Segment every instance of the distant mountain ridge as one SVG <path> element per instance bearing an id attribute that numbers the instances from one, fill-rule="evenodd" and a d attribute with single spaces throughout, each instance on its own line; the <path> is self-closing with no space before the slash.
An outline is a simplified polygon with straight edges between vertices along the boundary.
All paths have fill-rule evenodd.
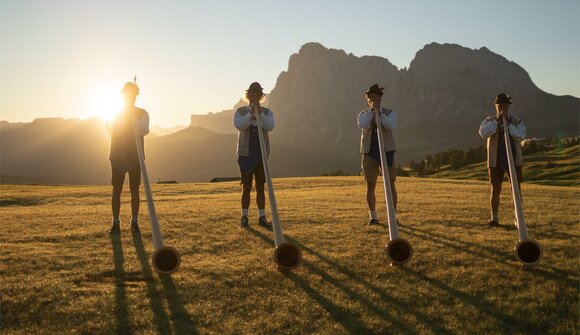
<path id="1" fill-rule="evenodd" d="M 451 148 L 470 148 L 484 143 L 476 133 L 483 118 L 494 113 L 493 98 L 502 91 L 513 95 L 512 113 L 522 118 L 527 128 L 527 137 L 561 137 L 579 135 L 580 98 L 569 96 L 557 96 L 544 92 L 535 85 L 526 71 L 518 65 L 484 47 L 474 50 L 457 45 L 432 43 L 417 52 L 408 69 L 399 69 L 384 58 L 376 56 L 357 57 L 342 50 L 329 49 L 317 43 L 306 43 L 297 53 L 290 56 L 288 69 L 280 74 L 268 97 L 267 104 L 274 112 L 277 124 L 271 135 L 272 148 L 271 163 L 273 176 L 297 176 L 316 175 L 339 169 L 349 173 L 360 172 L 360 131 L 356 123 L 356 114 L 367 107 L 363 94 L 371 84 L 378 83 L 385 87 L 384 105 L 398 112 L 398 128 L 395 132 L 397 148 L 397 164 L 405 164 L 410 160 Z M 0 123 L 2 183 L 11 179 L 34 180 L 45 183 L 81 183 L 96 184 L 108 182 L 108 137 L 103 124 L 96 120 L 39 119 L 29 124 Z M 205 115 L 192 115 L 190 127 L 164 136 L 147 136 L 146 141 L 146 156 L 152 180 L 207 181 L 214 177 L 234 176 L 238 174 L 235 152 L 237 137 L 232 122 L 235 107 L 243 105 L 244 101 L 238 101 L 232 110 Z"/>

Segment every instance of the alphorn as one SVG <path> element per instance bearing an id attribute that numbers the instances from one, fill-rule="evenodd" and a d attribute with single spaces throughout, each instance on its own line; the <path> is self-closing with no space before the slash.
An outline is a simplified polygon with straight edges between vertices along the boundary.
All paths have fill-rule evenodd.
<path id="1" fill-rule="evenodd" d="M 278 267 L 287 270 L 291 270 L 299 266 L 302 256 L 300 249 L 292 243 L 286 242 L 281 228 L 275 196 L 269 166 L 267 150 L 265 145 L 264 136 L 262 132 L 261 113 L 259 113 L 259 105 L 253 107 L 258 129 L 258 134 L 263 165 L 268 191 L 272 220 L 272 225 L 274 234 L 275 248 L 273 258 Z"/>
<path id="2" fill-rule="evenodd" d="M 516 258 L 524 265 L 529 265 L 529 266 L 538 264 L 542 256 L 543 252 L 541 245 L 536 240 L 529 238 L 523 212 L 521 201 L 521 195 L 514 160 L 512 155 L 511 141 L 507 124 L 505 117 L 502 117 L 504 132 L 504 139 L 505 143 L 509 168 L 510 180 L 511 187 L 514 204 L 519 240 L 515 247 Z"/>
<path id="3" fill-rule="evenodd" d="M 391 265 L 399 265 L 407 263 L 411 258 L 413 254 L 413 248 L 409 241 L 399 237 L 398 225 L 397 223 L 388 169 L 388 165 L 386 161 L 384 147 L 382 127 L 380 120 L 380 114 L 381 106 L 375 112 L 375 120 L 377 128 L 377 132 L 383 178 L 383 182 L 388 219 L 389 237 L 389 241 L 386 246 L 386 251 L 387 255 L 391 261 Z"/>
<path id="4" fill-rule="evenodd" d="M 133 130 L 141 169 L 149 216 L 151 225 L 151 229 L 155 251 L 152 255 L 152 262 L 153 266 L 158 273 L 165 274 L 170 274 L 178 270 L 181 260 L 180 255 L 176 249 L 170 246 L 165 246 L 162 237 L 153 200 L 150 184 L 146 167 L 144 160 L 144 155 L 140 137 L 138 133 L 138 128 L 135 120 L 133 123 Z"/>

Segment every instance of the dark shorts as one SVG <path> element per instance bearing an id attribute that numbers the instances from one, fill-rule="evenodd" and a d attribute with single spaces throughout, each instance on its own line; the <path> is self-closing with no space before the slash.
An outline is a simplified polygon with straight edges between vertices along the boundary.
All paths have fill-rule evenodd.
<path id="1" fill-rule="evenodd" d="M 362 161 L 361 163 L 366 183 L 372 182 L 376 182 L 381 171 L 381 164 L 374 159 L 369 155 L 363 153 Z M 392 182 L 396 180 L 396 170 L 394 162 L 394 151 L 388 151 L 387 154 L 387 162 L 389 178 Z"/>
<path id="2" fill-rule="evenodd" d="M 511 179 L 509 173 L 509 171 L 504 171 L 501 167 L 489 167 L 488 170 L 489 180 L 491 184 L 496 184 L 494 185 L 500 184 L 503 182 L 504 174 L 507 172 L 508 178 L 511 184 Z M 519 183 L 521 183 L 525 180 L 523 180 L 522 167 L 520 166 L 516 166 L 516 173 Z"/>
<path id="3" fill-rule="evenodd" d="M 256 184 L 261 183 L 259 184 L 263 184 L 266 182 L 265 177 L 265 175 L 263 167 L 263 162 L 260 160 L 253 169 L 249 172 L 245 174 L 243 174 L 241 170 L 240 172 L 241 178 L 241 184 L 246 185 L 251 187 L 254 176 L 255 176 Z"/>
<path id="4" fill-rule="evenodd" d="M 130 174 L 129 175 L 129 183 L 131 188 L 139 187 L 141 180 L 141 171 L 140 166 L 141 165 L 137 164 L 129 170 L 128 170 L 113 163 L 111 163 L 111 184 L 114 186 L 123 186 L 125 178 L 126 173 Z"/>

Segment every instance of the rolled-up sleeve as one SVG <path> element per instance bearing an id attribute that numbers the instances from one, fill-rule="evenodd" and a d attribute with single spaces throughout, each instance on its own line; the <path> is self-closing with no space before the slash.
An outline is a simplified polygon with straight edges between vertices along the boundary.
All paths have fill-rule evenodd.
<path id="1" fill-rule="evenodd" d="M 388 113 L 386 113 L 384 109 L 380 114 L 380 118 L 382 127 L 385 129 L 395 129 L 397 126 L 397 114 L 393 111 L 392 110 Z"/>
<path id="2" fill-rule="evenodd" d="M 268 131 L 272 131 L 275 127 L 275 120 L 273 112 L 270 109 L 267 114 L 263 113 L 260 114 L 261 120 L 261 126 L 263 130 Z"/>
<path id="3" fill-rule="evenodd" d="M 495 118 L 489 117 L 489 118 L 484 119 L 479 128 L 479 135 L 484 138 L 487 138 L 491 136 L 496 133 L 498 126 L 497 122 Z"/>
<path id="4" fill-rule="evenodd" d="M 357 117 L 357 122 L 358 126 L 362 129 L 369 129 L 371 126 L 372 128 L 373 112 L 370 110 L 367 110 L 360 112 Z"/>
<path id="5" fill-rule="evenodd" d="M 251 121 L 252 114 L 249 112 L 242 116 L 238 109 L 234 115 L 234 119 L 233 123 L 235 127 L 236 128 L 241 131 L 243 131 L 247 130 L 250 125 Z"/>
<path id="6" fill-rule="evenodd" d="M 526 130 L 525 126 L 521 120 L 517 123 L 519 124 L 515 125 L 511 123 L 508 125 L 508 129 L 511 137 L 517 141 L 521 141 L 520 142 L 524 140 L 526 135 Z"/>

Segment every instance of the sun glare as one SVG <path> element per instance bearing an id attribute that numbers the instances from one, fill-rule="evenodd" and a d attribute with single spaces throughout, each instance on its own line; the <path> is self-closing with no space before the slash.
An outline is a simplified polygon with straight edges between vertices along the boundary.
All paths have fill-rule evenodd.
<path id="1" fill-rule="evenodd" d="M 108 84 L 101 84 L 91 91 L 89 105 L 89 112 L 90 116 L 95 116 L 100 117 L 106 120 L 112 120 L 122 107 L 123 101 L 119 87 L 113 83 Z"/>

